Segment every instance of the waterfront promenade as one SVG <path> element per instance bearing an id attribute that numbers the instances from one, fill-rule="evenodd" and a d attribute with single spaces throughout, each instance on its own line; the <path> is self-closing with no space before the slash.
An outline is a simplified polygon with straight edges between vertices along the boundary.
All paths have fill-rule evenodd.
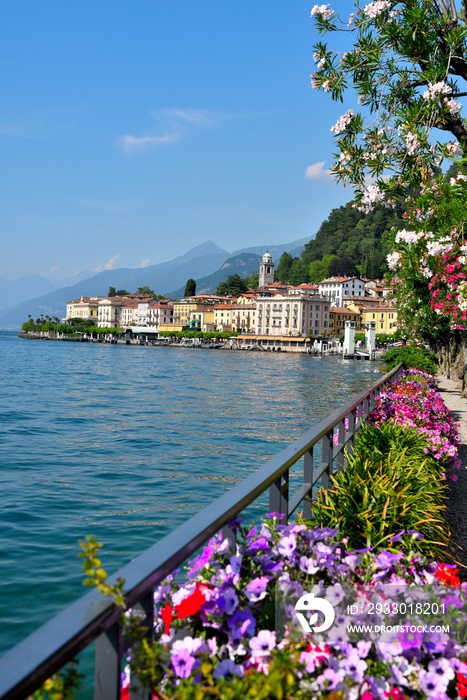
<path id="1" fill-rule="evenodd" d="M 438 389 L 444 402 L 459 425 L 460 443 L 459 454 L 462 464 L 457 482 L 450 482 L 447 507 L 447 517 L 452 533 L 452 540 L 455 546 L 454 554 L 459 563 L 467 570 L 467 399 L 461 397 L 459 389 L 456 382 L 441 375 L 437 375 Z"/>

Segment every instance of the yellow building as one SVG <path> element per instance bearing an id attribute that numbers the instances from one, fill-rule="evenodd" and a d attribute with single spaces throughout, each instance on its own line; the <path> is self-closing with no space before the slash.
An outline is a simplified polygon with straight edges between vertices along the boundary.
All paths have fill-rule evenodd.
<path id="1" fill-rule="evenodd" d="M 332 335 L 340 335 L 344 333 L 345 329 L 345 321 L 356 321 L 356 328 L 359 328 L 360 312 L 357 310 L 353 310 L 346 307 L 331 307 L 329 312 L 330 318 L 330 330 Z"/>
<path id="2" fill-rule="evenodd" d="M 173 321 L 174 325 L 181 326 L 182 328 L 189 325 L 190 313 L 195 310 L 197 306 L 197 302 L 193 300 L 183 299 L 182 300 L 173 302 Z"/>
<path id="3" fill-rule="evenodd" d="M 394 334 L 397 328 L 397 317 L 398 313 L 396 308 L 388 303 L 383 305 L 375 306 L 368 308 L 363 307 L 361 310 L 361 315 L 363 326 L 367 323 L 371 321 L 375 322 L 376 326 L 376 333 Z"/>
<path id="4" fill-rule="evenodd" d="M 79 298 L 68 302 L 66 308 L 66 320 L 73 318 L 78 318 L 82 320 L 94 320 L 97 325 L 98 315 L 98 308 L 99 300 L 103 297 L 88 297 L 82 296 Z"/>
<path id="5" fill-rule="evenodd" d="M 203 305 L 197 305 L 196 309 L 190 312 L 189 319 L 189 324 L 190 330 L 196 330 L 204 332 L 207 332 L 215 330 L 215 325 L 214 321 L 215 313 L 213 306 L 211 305 L 207 307 Z"/>
<path id="6" fill-rule="evenodd" d="M 214 309 L 214 324 L 217 331 L 224 332 L 233 332 L 232 324 L 233 311 L 238 307 L 234 304 L 217 304 Z"/>

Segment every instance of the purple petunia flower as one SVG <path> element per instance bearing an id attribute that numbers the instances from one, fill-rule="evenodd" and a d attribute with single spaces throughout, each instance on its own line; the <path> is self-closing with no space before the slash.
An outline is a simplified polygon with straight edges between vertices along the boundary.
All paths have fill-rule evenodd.
<path id="1" fill-rule="evenodd" d="M 405 625 L 404 631 L 398 633 L 397 637 L 403 649 L 406 650 L 414 648 L 419 648 L 422 643 L 423 639 L 423 633 L 416 630 L 416 627 L 414 627 L 414 631 L 407 629 L 411 625 Z"/>
<path id="2" fill-rule="evenodd" d="M 341 678 L 340 674 L 335 671 L 331 668 L 327 668 L 317 679 L 317 682 L 320 688 L 325 688 L 335 690 L 341 682 Z"/>
<path id="3" fill-rule="evenodd" d="M 224 659 L 217 665 L 213 672 L 213 677 L 217 680 L 231 676 L 236 676 L 243 677 L 244 673 L 244 669 L 241 665 L 237 664 L 231 659 Z"/>
<path id="4" fill-rule="evenodd" d="M 239 601 L 234 589 L 229 587 L 224 590 L 218 599 L 217 604 L 221 612 L 230 616 L 238 605 Z"/>
<path id="5" fill-rule="evenodd" d="M 251 636 L 255 633 L 256 625 L 256 621 L 250 610 L 242 610 L 237 607 L 232 616 L 228 618 L 227 624 L 230 630 L 232 639 L 237 640 L 246 635 Z"/>
<path id="6" fill-rule="evenodd" d="M 270 579 L 264 576 L 263 576 L 252 579 L 248 584 L 245 589 L 245 594 L 250 601 L 251 602 L 256 602 L 261 600 L 266 597 L 267 593 L 267 587 Z"/>
<path id="7" fill-rule="evenodd" d="M 319 569 L 314 559 L 304 556 L 300 556 L 299 566 L 300 570 L 307 574 L 312 575 L 316 573 Z"/>
<path id="8" fill-rule="evenodd" d="M 277 547 L 279 554 L 285 557 L 290 557 L 296 549 L 297 545 L 296 539 L 294 535 L 289 535 L 291 536 L 286 536 L 281 539 L 278 544 Z"/>
<path id="9" fill-rule="evenodd" d="M 424 635 L 423 641 L 423 645 L 428 652 L 432 654 L 445 652 L 444 651 L 449 641 L 449 635 L 446 633 L 434 631 Z"/>
<path id="10" fill-rule="evenodd" d="M 190 675 L 197 660 L 191 655 L 187 649 L 182 649 L 177 653 L 172 655 L 172 663 L 174 671 L 177 676 L 181 678 L 188 678 Z"/>
<path id="11" fill-rule="evenodd" d="M 364 673 L 367 668 L 367 664 L 364 660 L 360 658 L 358 654 L 352 651 L 349 656 L 341 661 L 340 668 L 344 669 L 347 675 L 353 680 L 359 683 L 363 682 Z"/>
<path id="12" fill-rule="evenodd" d="M 445 681 L 445 688 L 450 680 L 454 678 L 454 672 L 451 665 L 447 659 L 441 657 L 433 660 L 429 662 L 428 667 L 428 671 L 436 675 L 441 678 Z"/>
<path id="13" fill-rule="evenodd" d="M 340 583 L 336 583 L 326 588 L 326 599 L 330 602 L 333 607 L 335 607 L 344 600 L 345 594 L 343 589 Z"/>
<path id="14" fill-rule="evenodd" d="M 265 554 L 260 556 L 256 556 L 255 560 L 260 566 L 265 573 L 274 573 L 280 571 L 284 566 L 284 562 L 275 560 L 270 554 Z"/>
<path id="15" fill-rule="evenodd" d="M 190 573 L 193 574 L 198 571 L 203 569 L 207 565 L 211 559 L 214 553 L 215 549 L 215 540 L 211 540 L 204 548 L 202 552 L 199 556 L 195 558 L 191 565 Z"/>
<path id="16" fill-rule="evenodd" d="M 419 674 L 420 682 L 422 689 L 428 696 L 432 696 L 440 694 L 444 694 L 447 686 L 447 682 L 443 676 L 439 676 L 437 673 L 421 669 Z"/>
<path id="17" fill-rule="evenodd" d="M 275 648 L 276 644 L 276 633 L 268 630 L 260 630 L 257 636 L 253 637 L 250 641 L 249 644 L 253 657 L 260 657 L 269 656 L 271 650 Z"/>
<path id="18" fill-rule="evenodd" d="M 270 545 L 268 541 L 265 537 L 261 536 L 251 542 L 248 547 L 248 552 L 250 553 L 255 552 L 259 550 L 265 550 L 269 549 Z"/>
<path id="19" fill-rule="evenodd" d="M 389 551 L 385 550 L 381 550 L 377 556 L 375 562 L 379 567 L 386 568 L 390 568 L 396 563 L 403 557 L 403 553 L 393 553 Z"/>

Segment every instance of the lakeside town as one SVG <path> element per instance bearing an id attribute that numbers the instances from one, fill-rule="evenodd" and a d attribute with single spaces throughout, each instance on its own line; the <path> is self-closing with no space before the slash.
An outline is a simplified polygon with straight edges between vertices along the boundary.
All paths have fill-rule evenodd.
<path id="1" fill-rule="evenodd" d="M 155 299 L 152 295 L 135 293 L 101 297 L 97 296 L 82 296 L 67 303 L 65 323 L 75 320 L 86 322 L 92 321 L 98 329 L 123 329 L 127 335 L 153 340 L 161 336 L 190 331 L 241 334 L 245 348 L 264 345 L 290 351 L 303 351 L 311 339 L 317 341 L 342 335 L 348 321 L 356 331 L 364 331 L 370 323 L 376 334 L 393 335 L 397 329 L 397 309 L 394 301 L 389 299 L 390 287 L 378 280 L 368 280 L 357 277 L 329 277 L 316 284 L 302 284 L 295 286 L 275 280 L 275 265 L 271 255 L 267 251 L 262 257 L 259 270 L 259 284 L 257 290 L 248 290 L 237 297 L 203 293 L 185 297 L 178 301 L 169 299 Z"/>

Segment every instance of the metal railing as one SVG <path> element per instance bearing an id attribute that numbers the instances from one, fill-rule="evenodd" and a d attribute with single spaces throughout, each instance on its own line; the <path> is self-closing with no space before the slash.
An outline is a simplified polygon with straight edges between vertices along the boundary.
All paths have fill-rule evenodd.
<path id="1" fill-rule="evenodd" d="M 375 403 L 375 399 L 385 385 L 399 375 L 403 368 L 400 364 L 366 390 L 335 411 L 292 443 L 237 485 L 137 557 L 109 579 L 111 583 L 122 577 L 125 581 L 126 601 L 128 608 L 141 607 L 146 616 L 149 630 L 153 625 L 153 589 L 168 575 L 191 556 L 214 535 L 222 530 L 229 534 L 228 524 L 269 488 L 269 510 L 284 514 L 285 522 L 303 502 L 303 517 L 310 517 L 313 488 L 319 480 L 323 487 L 328 488 L 334 465 L 337 470 L 344 466 L 344 448 L 351 443 L 362 422 L 366 420 Z M 120 677 L 124 650 L 121 639 L 120 612 L 110 600 L 94 590 L 69 606 L 0 658 L 0 699 L 5 700 L 21 700 L 27 697 L 82 650 L 96 640 L 96 664 L 94 695 L 95 700 L 118 700 L 120 692 Z M 291 467 L 303 456 L 303 484 L 291 498 L 289 492 L 289 475 Z M 147 697 L 144 691 L 136 686 L 130 690 L 131 700 L 142 700 Z M 314 464 L 314 447 L 321 443 L 321 457 L 319 463 Z"/>

